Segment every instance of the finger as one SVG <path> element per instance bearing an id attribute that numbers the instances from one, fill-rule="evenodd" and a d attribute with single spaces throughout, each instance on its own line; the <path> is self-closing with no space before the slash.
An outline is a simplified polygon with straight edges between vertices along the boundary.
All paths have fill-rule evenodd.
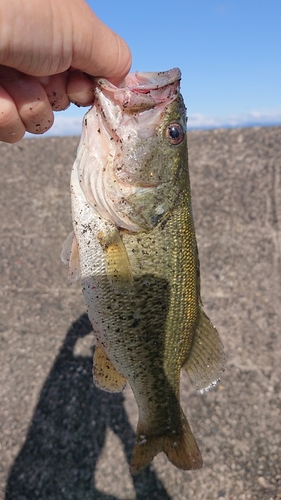
<path id="1" fill-rule="evenodd" d="M 67 94 L 67 85 L 68 73 L 64 72 L 59 74 L 46 77 L 38 77 L 37 79 L 44 89 L 46 93 L 51 106 L 54 111 L 58 111 L 65 110 L 70 104 L 70 100 Z"/>
<path id="2" fill-rule="evenodd" d="M 108 79 L 116 85 L 120 84 L 130 70 L 131 64 L 131 54 L 126 42 L 115 33 L 102 22 L 97 17 L 86 4 L 76 14 L 80 19 L 80 23 L 83 28 L 83 37 L 78 29 L 74 33 L 75 37 L 73 45 L 74 48 L 72 60 L 72 66 L 90 75 L 97 76 L 102 76 Z M 73 20 L 73 25 L 78 25 L 78 19 Z M 84 9 L 88 8 L 88 12 L 86 16 Z"/>
<path id="3" fill-rule="evenodd" d="M 68 74 L 67 87 L 67 93 L 70 100 L 75 104 L 79 106 L 84 106 L 91 105 L 94 99 L 93 88 L 93 82 L 82 72 L 78 70 L 73 70 L 71 69 Z"/>
<path id="4" fill-rule="evenodd" d="M 36 134 L 41 134 L 47 131 L 52 125 L 54 121 L 53 112 L 46 93 L 40 83 L 36 78 L 25 75 L 10 68 L 6 68 L 2 66 L 0 69 L 0 83 L 6 91 L 11 97 L 15 104 L 19 115 L 27 131 Z"/>
<path id="5" fill-rule="evenodd" d="M 0 58 L 1 64 L 14 67 L 23 73 L 35 76 L 43 76 L 57 74 L 67 70 L 71 66 L 93 76 L 103 76 L 117 83 L 122 81 L 128 72 L 131 64 L 131 58 L 130 51 L 126 43 L 116 34 L 100 21 L 91 9 L 86 0 L 66 0 L 62 1 L 50 0 L 40 3 L 40 10 L 38 6 L 38 0 L 15 0 L 8 2 L 9 8 L 5 8 L 5 1 L 0 2 L 0 16 L 1 20 L 0 39 L 1 43 Z"/>
<path id="6" fill-rule="evenodd" d="M 0 84 L 0 141 L 10 143 L 14 143 L 20 140 L 24 136 L 25 132 L 25 127 L 19 116 L 17 108 L 11 97 Z"/>

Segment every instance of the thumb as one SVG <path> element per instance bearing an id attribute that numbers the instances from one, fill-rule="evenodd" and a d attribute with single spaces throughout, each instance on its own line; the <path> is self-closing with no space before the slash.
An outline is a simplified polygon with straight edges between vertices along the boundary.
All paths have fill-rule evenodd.
<path id="1" fill-rule="evenodd" d="M 77 19 L 77 11 L 73 24 L 73 47 L 72 66 L 92 76 L 101 76 L 107 78 L 113 83 L 117 85 L 123 80 L 130 70 L 132 60 L 130 50 L 126 42 L 102 22 L 86 4 L 84 4 L 85 12 L 83 8 L 79 12 L 80 19 Z"/>

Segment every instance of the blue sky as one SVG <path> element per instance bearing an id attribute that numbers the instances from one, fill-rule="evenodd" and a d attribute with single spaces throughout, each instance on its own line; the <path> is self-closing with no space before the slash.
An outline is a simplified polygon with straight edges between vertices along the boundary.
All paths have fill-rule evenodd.
<path id="1" fill-rule="evenodd" d="M 182 70 L 182 92 L 188 112 L 190 128 L 210 128 L 214 127 L 281 124 L 281 0 L 112 0 L 98 1 L 88 0 L 89 4 L 98 16 L 108 25 L 125 39 L 131 48 L 133 59 L 132 70 L 147 71 L 162 71 L 177 66 Z M 56 121 L 50 135 L 80 133 L 81 127 L 81 119 L 85 111 L 72 105 L 66 112 L 56 113 Z"/>

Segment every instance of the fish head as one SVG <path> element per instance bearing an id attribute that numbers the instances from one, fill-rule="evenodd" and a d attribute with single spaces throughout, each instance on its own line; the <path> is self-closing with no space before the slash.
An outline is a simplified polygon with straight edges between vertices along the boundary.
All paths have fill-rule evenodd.
<path id="1" fill-rule="evenodd" d="M 132 231 L 147 230 L 155 226 L 171 207 L 177 194 L 175 186 L 180 189 L 181 172 L 187 168 L 186 120 L 185 107 L 179 89 L 181 75 L 177 68 L 166 72 L 154 73 L 133 73 L 127 76 L 121 87 L 116 87 L 103 78 L 96 81 L 94 105 L 84 119 L 84 130 L 81 141 L 85 153 L 79 168 L 81 184 L 89 203 L 106 219 L 118 226 Z"/>

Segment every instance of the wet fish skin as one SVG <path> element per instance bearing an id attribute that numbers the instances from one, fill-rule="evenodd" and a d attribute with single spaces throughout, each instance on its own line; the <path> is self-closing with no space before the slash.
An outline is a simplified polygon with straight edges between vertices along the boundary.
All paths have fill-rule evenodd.
<path id="1" fill-rule="evenodd" d="M 82 284 L 90 319 L 93 325 L 97 345 L 94 356 L 94 381 L 98 387 L 111 391 L 122 390 L 127 380 L 133 391 L 139 408 L 139 419 L 131 466 L 132 472 L 137 472 L 150 463 L 157 453 L 163 450 L 174 465 L 183 469 L 195 469 L 203 465 L 200 452 L 180 405 L 180 371 L 183 366 L 193 383 L 200 391 L 217 381 L 223 368 L 223 347 L 215 329 L 203 311 L 200 295 L 199 261 L 192 214 L 187 151 L 185 109 L 182 98 L 176 87 L 170 100 L 150 108 L 147 101 L 142 108 L 142 94 L 137 94 L 137 106 L 127 109 L 109 100 L 105 81 L 101 81 L 96 90 L 96 103 L 85 119 L 83 133 L 71 179 L 73 226 L 78 249 L 70 252 L 70 269 L 79 267 L 72 255 L 79 256 Z M 101 175 L 98 155 L 94 156 L 91 141 L 94 134 L 97 138 L 95 144 L 96 150 L 107 151 L 104 168 L 107 172 L 100 184 L 111 197 L 109 201 L 103 201 L 103 194 L 97 191 L 90 173 Z M 142 132 L 134 134 L 133 125 L 148 112 L 157 112 L 157 106 L 162 108 L 157 126 L 142 139 Z M 169 128 L 171 124 L 179 125 L 183 133 L 182 141 L 178 144 L 170 143 Z M 117 130 L 116 124 L 124 114 L 132 118 Z M 168 85 L 175 85 L 179 79 L 179 73 L 175 73 L 174 78 L 167 74 Z M 132 84 L 127 93 L 137 92 L 138 86 L 132 91 Z M 160 81 L 165 83 L 164 72 Z M 158 89 L 161 95 L 161 84 Z"/>

